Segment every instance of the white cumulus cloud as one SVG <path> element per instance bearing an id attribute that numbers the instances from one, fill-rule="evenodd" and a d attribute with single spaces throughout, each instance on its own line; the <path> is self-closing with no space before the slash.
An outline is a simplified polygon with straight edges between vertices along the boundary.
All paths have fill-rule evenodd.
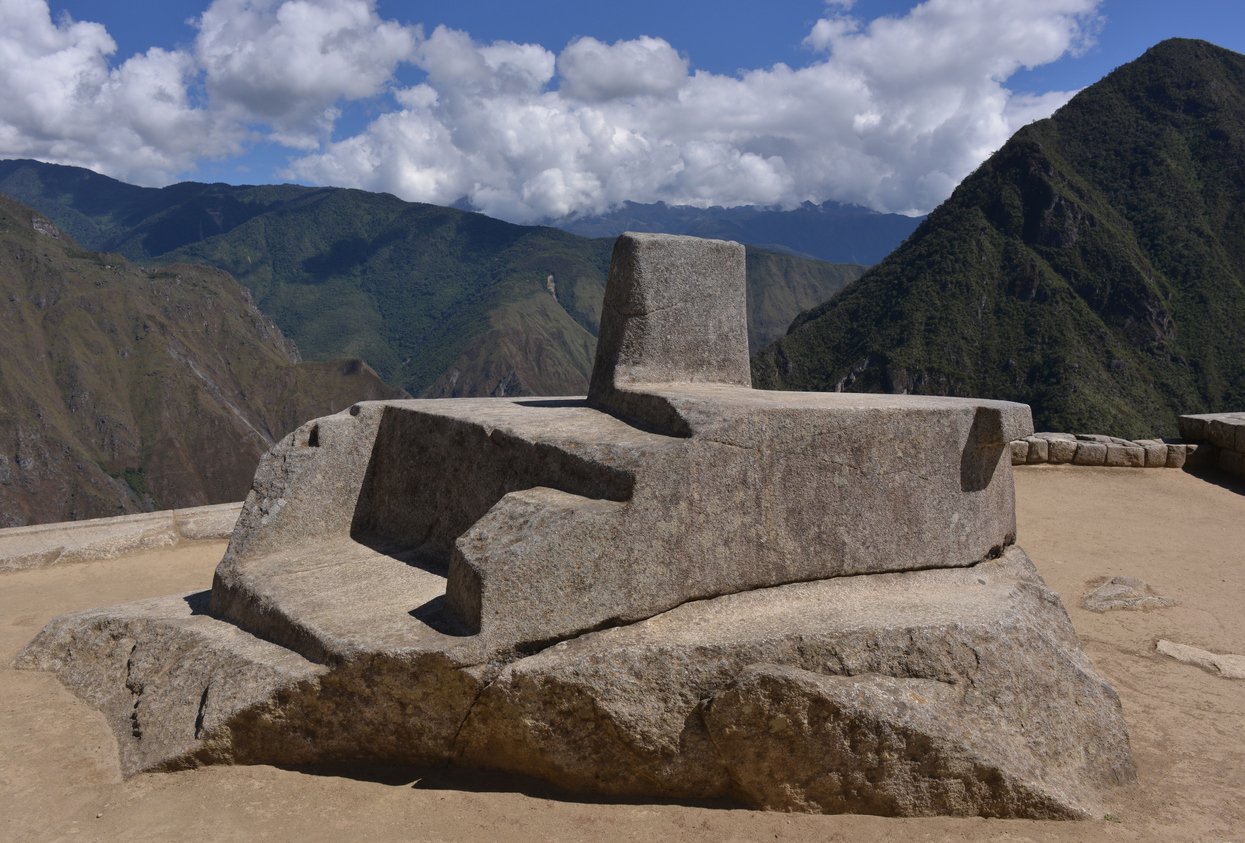
<path id="1" fill-rule="evenodd" d="M 778 204 L 835 199 L 887 211 L 926 212 L 1023 123 L 1049 114 L 1073 92 L 1013 93 L 1006 85 L 1016 71 L 1045 64 L 1083 49 L 1096 32 L 1098 0 L 926 0 L 902 15 L 860 20 L 851 2 L 828 0 L 822 19 L 790 39 L 808 48 L 803 66 L 780 64 L 724 75 L 694 69 L 694 56 L 653 35 L 608 43 L 584 34 L 554 53 L 547 45 L 477 41 L 466 32 L 381 18 L 375 0 L 213 0 L 196 20 L 194 43 L 182 50 L 153 49 L 117 63 L 113 38 L 98 24 L 50 17 L 46 0 L 0 0 L 0 157 L 26 156 L 87 166 L 127 180 L 156 185 L 180 177 L 205 158 L 241 154 L 258 139 L 274 141 L 296 151 L 282 177 L 391 192 L 410 200 L 451 203 L 464 198 L 486 213 L 525 222 L 604 210 L 625 200 L 697 204 Z M 364 100 L 378 117 L 351 136 L 331 141 L 343 105 Z M 423 72 L 419 83 L 398 88 L 395 73 L 406 62 Z"/>
<path id="2" fill-rule="evenodd" d="M 314 148 L 335 120 L 337 102 L 371 97 L 382 91 L 399 63 L 409 57 L 414 47 L 416 31 L 392 21 L 381 21 L 371 0 L 215 0 L 196 22 L 199 31 L 193 47 L 214 105 L 241 120 L 267 124 L 275 128 L 275 139 L 291 146 Z"/>
<path id="3" fill-rule="evenodd" d="M 36 157 L 53 162 L 80 165 L 144 183 L 161 183 L 190 167 L 204 155 L 238 151 L 239 132 L 233 127 L 219 124 L 191 104 L 188 89 L 195 72 L 192 61 L 184 54 L 153 48 L 113 68 L 108 60 L 117 47 L 102 25 L 68 19 L 52 22 L 45 0 L 0 0 L 0 91 L 0 157 Z"/>
<path id="4" fill-rule="evenodd" d="M 672 94 L 685 82 L 688 74 L 688 61 L 664 40 L 647 36 L 608 45 L 592 37 L 581 37 L 568 44 L 558 58 L 558 68 L 562 81 L 560 92 L 569 97 L 587 101 L 600 101 L 646 95 L 659 96 Z"/>
<path id="5" fill-rule="evenodd" d="M 0 0 L 0 108 L 0 157 L 29 157 L 84 166 L 142 184 L 163 184 L 190 170 L 201 160 L 243 153 L 247 144 L 261 138 L 303 150 L 316 150 L 332 129 L 340 103 L 373 97 L 388 87 L 397 66 L 412 56 L 419 29 L 380 19 L 373 0 L 214 0 L 194 23 L 198 32 L 191 47 L 182 51 L 153 48 L 118 64 L 112 61 L 117 46 L 103 25 L 50 16 L 47 0 Z"/>
<path id="6" fill-rule="evenodd" d="M 625 200 L 698 204 L 783 204 L 832 199 L 898 212 L 926 212 L 1023 123 L 1049 114 L 1073 92 L 1015 95 L 1004 84 L 1017 70 L 1045 64 L 1082 48 L 1093 36 L 1098 0 L 927 0 L 902 16 L 860 21 L 850 16 L 851 3 L 832 2 L 804 40 L 812 61 L 799 69 L 780 64 L 728 76 L 690 70 L 689 60 L 663 39 L 646 37 L 607 44 L 589 37 L 575 39 L 555 58 L 540 45 L 474 42 L 468 34 L 439 27 L 415 50 L 427 82 L 399 97 L 402 108 L 382 116 L 359 134 L 294 161 L 288 173 L 302 179 L 393 191 L 409 199 L 447 204 L 464 197 L 484 212 L 523 222 L 601 210 Z"/>

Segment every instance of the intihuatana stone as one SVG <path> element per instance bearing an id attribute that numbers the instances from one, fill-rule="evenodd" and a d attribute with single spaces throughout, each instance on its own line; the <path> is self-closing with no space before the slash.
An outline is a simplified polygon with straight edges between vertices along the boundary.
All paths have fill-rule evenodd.
<path id="1" fill-rule="evenodd" d="M 743 305 L 743 249 L 736 244 L 652 235 L 623 235 L 611 265 L 597 361 L 588 398 L 410 400 L 366 403 L 301 426 L 264 456 L 210 592 L 57 618 L 21 654 L 22 666 L 56 670 L 69 687 L 104 710 L 118 738 L 125 772 L 216 762 L 311 764 L 345 759 L 487 767 L 540 777 L 576 791 L 647 797 L 732 797 L 753 805 L 792 809 L 1067 817 L 1093 814 L 1103 789 L 1128 778 L 1132 769 L 1118 699 L 1085 659 L 1058 598 L 1044 586 L 1015 541 L 1012 446 L 1032 432 L 1028 407 L 1007 402 L 885 395 L 762 392 L 750 389 Z"/>

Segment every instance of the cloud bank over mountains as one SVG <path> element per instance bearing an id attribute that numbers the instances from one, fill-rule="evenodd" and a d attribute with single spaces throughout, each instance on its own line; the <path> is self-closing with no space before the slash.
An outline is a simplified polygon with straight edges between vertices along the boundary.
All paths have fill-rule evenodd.
<path id="1" fill-rule="evenodd" d="M 601 211 L 624 200 L 704 205 L 780 204 L 832 199 L 894 212 L 927 212 L 1022 124 L 1050 114 L 1074 92 L 1016 95 L 1005 86 L 1010 75 L 1085 49 L 1095 35 L 1099 0 L 927 0 L 902 17 L 853 18 L 850 3 L 830 2 L 811 31 L 791 34 L 809 50 L 804 67 L 777 64 L 728 76 L 695 69 L 695 58 L 657 36 L 607 43 L 586 34 L 554 52 L 545 45 L 476 41 L 466 32 L 380 18 L 373 0 L 214 0 L 196 20 L 193 44 L 176 50 L 154 48 L 117 64 L 113 39 L 101 24 L 51 18 L 46 0 L 0 0 L 0 157 L 29 157 L 84 166 L 139 184 L 165 184 L 193 170 L 198 161 L 239 156 L 259 141 L 276 142 L 291 152 L 283 178 L 390 192 L 409 200 L 449 204 L 463 198 L 485 213 L 520 222 Z M 353 135 L 334 138 L 343 106 L 364 101 L 378 115 Z M 418 84 L 402 85 L 396 75 L 405 64 L 423 72 Z"/>

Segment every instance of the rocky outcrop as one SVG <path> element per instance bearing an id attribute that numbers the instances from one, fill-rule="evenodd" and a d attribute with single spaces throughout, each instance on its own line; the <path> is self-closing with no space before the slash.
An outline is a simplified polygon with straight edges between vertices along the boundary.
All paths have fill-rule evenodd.
<path id="1" fill-rule="evenodd" d="M 748 387 L 740 246 L 633 234 L 617 245 L 593 390 L 587 399 L 475 399 L 369 402 L 303 425 L 265 456 L 209 593 L 56 619 L 19 657 L 21 666 L 55 670 L 69 687 L 104 710 L 117 736 L 126 772 L 224 761 L 303 764 L 345 760 L 454 764 L 536 776 L 573 791 L 634 797 L 733 798 L 754 806 L 799 810 L 1077 817 L 1094 814 L 1103 790 L 1133 775 L 1118 699 L 1083 655 L 1063 608 L 1017 546 L 1008 442 L 1032 430 L 1024 405 L 960 399 L 758 392 Z M 694 362 L 703 348 L 713 349 L 716 368 Z"/>

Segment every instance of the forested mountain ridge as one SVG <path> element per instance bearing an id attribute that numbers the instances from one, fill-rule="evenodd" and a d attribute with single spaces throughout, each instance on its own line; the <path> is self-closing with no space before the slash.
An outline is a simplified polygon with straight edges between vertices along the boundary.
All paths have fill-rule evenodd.
<path id="1" fill-rule="evenodd" d="M 359 360 L 304 363 L 273 323 L 255 308 L 245 290 L 220 270 L 191 265 L 138 266 L 115 254 L 89 253 L 38 213 L 0 195 L 0 526 L 16 526 L 238 500 L 247 493 L 258 458 L 270 445 L 306 419 L 337 411 L 358 400 L 399 396 Z"/>
<path id="2" fill-rule="evenodd" d="M 134 187 L 83 169 L 25 161 L 0 161 L 0 190 L 32 206 L 93 249 L 117 252 L 134 260 L 203 263 L 226 270 L 251 291 L 258 305 L 309 358 L 360 357 L 387 381 L 417 395 L 577 394 L 586 391 L 612 239 L 589 240 L 554 228 L 513 225 L 478 214 L 400 200 L 390 195 L 348 189 L 184 183 L 158 189 Z M 824 300 L 861 273 L 863 268 L 750 249 L 749 313 L 751 338 L 757 348 L 781 335 L 799 311 Z"/>
<path id="3" fill-rule="evenodd" d="M 702 208 L 658 203 L 647 204 L 628 202 L 604 214 L 578 216 L 554 221 L 553 225 L 573 233 L 590 237 L 613 237 L 625 231 L 660 232 L 732 240 L 779 252 L 800 255 L 837 263 L 872 264 L 880 261 L 910 235 L 920 222 L 920 218 L 875 212 L 863 207 L 829 201 L 819 204 L 808 202 L 791 209 L 751 206 Z"/>
<path id="4" fill-rule="evenodd" d="M 1050 118 L 1026 126 L 962 183 L 899 249 L 829 301 L 799 316 L 786 336 L 754 357 L 754 380 L 769 387 L 978 395 L 1030 403 L 1039 429 L 1104 431 L 1126 436 L 1175 434 L 1178 413 L 1245 408 L 1245 56 L 1199 41 L 1170 39 L 1081 92 Z"/>

